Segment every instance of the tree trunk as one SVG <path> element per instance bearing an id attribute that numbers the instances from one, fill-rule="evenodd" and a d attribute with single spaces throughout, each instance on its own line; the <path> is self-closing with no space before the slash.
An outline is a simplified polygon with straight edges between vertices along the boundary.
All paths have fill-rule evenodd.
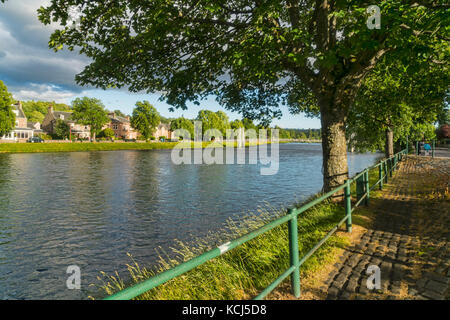
<path id="1" fill-rule="evenodd" d="M 337 106 L 333 103 L 333 99 L 321 98 L 319 102 L 321 113 L 322 137 L 323 159 L 323 191 L 327 192 L 343 184 L 348 177 L 347 148 L 345 133 L 345 125 L 346 115 L 343 106 Z M 336 193 L 335 199 L 338 200 L 343 196 L 343 191 Z"/>
<path id="2" fill-rule="evenodd" d="M 394 154 L 393 132 L 393 131 L 391 128 L 389 128 L 385 130 L 386 137 L 385 140 L 385 154 L 386 158 L 389 158 L 393 156 Z"/>

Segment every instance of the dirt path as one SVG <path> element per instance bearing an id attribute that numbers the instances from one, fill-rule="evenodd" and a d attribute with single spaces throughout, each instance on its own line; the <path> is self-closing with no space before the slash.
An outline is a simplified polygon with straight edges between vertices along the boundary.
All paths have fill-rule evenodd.
<path id="1" fill-rule="evenodd" d="M 450 159 L 435 159 L 419 157 L 410 157 L 401 166 L 389 184 L 370 201 L 370 211 L 375 213 L 372 225 L 353 245 L 345 250 L 335 267 L 325 280 L 321 290 L 326 290 L 326 299 L 450 299 L 449 291 L 450 277 L 450 250 L 447 243 L 450 238 L 450 207 L 448 199 L 448 190 L 450 178 Z M 366 284 L 369 277 L 365 272 L 370 265 L 379 266 L 381 273 L 381 290 L 369 290 Z"/>

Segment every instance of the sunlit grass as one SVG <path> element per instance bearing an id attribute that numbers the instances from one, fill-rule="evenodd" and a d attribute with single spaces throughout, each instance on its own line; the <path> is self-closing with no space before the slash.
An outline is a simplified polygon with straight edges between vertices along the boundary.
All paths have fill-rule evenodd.
<path id="1" fill-rule="evenodd" d="M 175 147 L 184 148 L 188 147 L 197 148 L 200 146 L 192 142 L 132 142 L 100 143 L 84 142 L 82 143 L 0 143 L 0 153 L 29 153 L 52 152 L 71 152 L 94 151 L 134 150 L 171 149 Z M 223 147 L 227 144 L 220 142 L 202 142 L 201 146 L 203 148 Z M 262 143 L 252 142 L 246 142 L 245 147 L 259 145 Z M 230 145 L 231 146 L 237 147 L 237 142 Z"/>

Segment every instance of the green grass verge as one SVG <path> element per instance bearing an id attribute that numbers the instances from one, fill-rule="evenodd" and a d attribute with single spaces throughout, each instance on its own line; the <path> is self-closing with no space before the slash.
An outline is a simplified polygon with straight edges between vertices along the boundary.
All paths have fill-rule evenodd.
<path id="1" fill-rule="evenodd" d="M 98 143 L 85 142 L 81 143 L 0 143 L 0 153 L 31 153 L 54 152 L 71 152 L 94 151 L 134 150 L 142 150 L 165 149 L 171 149 L 177 146 L 178 142 L 150 142 L 146 143 L 144 142 L 108 143 Z M 224 143 L 212 142 L 214 143 L 207 142 L 203 142 L 201 147 L 223 147 Z M 188 142 L 180 145 L 184 147 L 190 143 Z M 256 145 L 256 143 L 249 144 L 247 141 L 246 146 L 252 145 Z M 190 146 L 194 146 L 192 142 Z M 236 142 L 234 145 L 237 146 Z"/>
<path id="2" fill-rule="evenodd" d="M 284 224 L 188 272 L 138 297 L 140 299 L 248 299 L 255 296 L 272 282 L 289 267 L 288 224 Z M 109 295 L 173 267 L 227 241 L 247 233 L 267 223 L 276 217 L 285 214 L 284 210 L 269 209 L 261 210 L 256 214 L 248 216 L 238 222 L 229 221 L 221 235 L 213 234 L 189 244 L 179 242 L 167 253 L 160 256 L 156 267 L 141 267 L 130 255 L 131 263 L 127 265 L 129 273 L 129 280 L 125 281 L 118 274 L 110 275 L 103 273 L 99 280 L 103 283 L 101 288 L 105 294 Z M 300 257 L 305 254 L 327 234 L 345 214 L 344 207 L 330 202 L 323 202 L 299 216 L 298 224 Z M 338 248 L 344 247 L 348 242 L 345 238 L 334 235 L 301 267 L 301 275 L 305 276 L 318 270 L 325 264 L 334 259 L 334 251 Z"/>

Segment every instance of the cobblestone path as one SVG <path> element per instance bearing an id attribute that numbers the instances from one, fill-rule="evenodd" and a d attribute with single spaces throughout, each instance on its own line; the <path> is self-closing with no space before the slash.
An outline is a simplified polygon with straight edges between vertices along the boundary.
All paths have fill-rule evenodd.
<path id="1" fill-rule="evenodd" d="M 325 285 L 321 289 L 326 291 L 328 299 L 450 299 L 450 250 L 448 246 L 450 238 L 450 205 L 448 198 L 450 175 L 450 158 L 435 159 L 410 156 L 406 161 L 401 163 L 399 169 L 376 197 L 370 200 L 369 208 L 376 214 L 372 228 L 366 231 L 355 244 L 345 250 L 339 261 L 328 276 Z M 369 265 L 379 266 L 381 273 L 381 289 L 369 290 L 366 283 L 370 275 L 366 273 Z"/>

